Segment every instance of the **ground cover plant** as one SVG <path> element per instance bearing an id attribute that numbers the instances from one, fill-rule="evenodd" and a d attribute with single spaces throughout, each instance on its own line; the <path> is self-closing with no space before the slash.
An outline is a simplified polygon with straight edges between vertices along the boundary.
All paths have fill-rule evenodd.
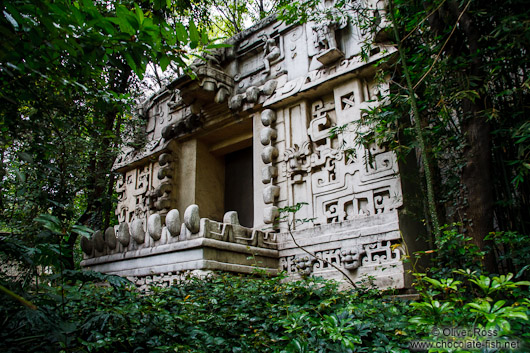
<path id="1" fill-rule="evenodd" d="M 461 270 L 454 273 L 455 278 L 436 279 L 418 274 L 417 287 L 422 295 L 421 300 L 410 302 L 396 298 L 393 293 L 377 290 L 364 283 L 356 290 L 339 291 L 337 282 L 314 278 L 293 282 L 284 282 L 282 276 L 272 278 L 258 274 L 247 277 L 225 274 L 219 274 L 201 279 L 191 278 L 179 284 L 164 288 L 154 286 L 149 293 L 140 292 L 124 279 L 89 272 L 65 271 L 62 286 L 58 285 L 56 275 L 41 283 L 39 291 L 28 291 L 24 297 L 36 307 L 24 306 L 5 296 L 0 303 L 0 351 L 6 352 L 411 352 L 411 342 L 421 340 L 433 341 L 442 338 L 432 334 L 434 329 L 446 327 L 474 327 L 496 331 L 495 339 L 515 339 L 521 343 L 521 351 L 529 351 L 524 342 L 530 341 L 529 306 L 527 282 L 517 282 L 510 276 L 489 276 Z"/>

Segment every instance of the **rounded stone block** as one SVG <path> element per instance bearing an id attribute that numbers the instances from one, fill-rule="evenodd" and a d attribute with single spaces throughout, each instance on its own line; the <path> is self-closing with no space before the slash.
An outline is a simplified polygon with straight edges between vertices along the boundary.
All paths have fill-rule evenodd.
<path id="1" fill-rule="evenodd" d="M 200 228 L 200 222 L 199 209 L 198 205 L 194 204 L 191 204 L 186 210 L 184 216 L 184 222 L 187 229 L 192 233 L 198 233 Z"/>
<path id="2" fill-rule="evenodd" d="M 265 164 L 273 163 L 272 162 L 273 160 L 278 157 L 279 153 L 277 148 L 276 147 L 268 146 L 264 148 L 261 154 L 262 160 Z"/>
<path id="3" fill-rule="evenodd" d="M 102 232 L 98 230 L 93 235 L 92 239 L 94 246 L 95 249 L 99 252 L 103 252 L 104 250 L 105 243 Z"/>
<path id="4" fill-rule="evenodd" d="M 229 211 L 225 213 L 223 219 L 223 223 L 240 225 L 239 224 L 238 214 L 237 211 Z"/>
<path id="5" fill-rule="evenodd" d="M 269 109 L 265 109 L 261 114 L 261 120 L 263 125 L 265 126 L 269 126 L 273 124 L 276 120 L 276 114 L 273 110 Z"/>
<path id="6" fill-rule="evenodd" d="M 129 245 L 130 241 L 130 236 L 129 227 L 127 223 L 121 223 L 120 225 L 119 223 L 118 234 L 118 239 L 121 244 L 126 247 L 127 246 Z"/>
<path id="7" fill-rule="evenodd" d="M 275 80 L 269 80 L 264 84 L 262 89 L 262 93 L 268 96 L 272 95 L 274 92 L 277 86 L 277 81 Z"/>
<path id="8" fill-rule="evenodd" d="M 163 166 L 167 164 L 172 161 L 172 158 L 171 154 L 167 153 L 161 153 L 158 160 L 160 166 Z"/>
<path id="9" fill-rule="evenodd" d="M 168 213 L 165 220 L 166 226 L 170 234 L 174 237 L 179 235 L 180 233 L 181 227 L 180 214 L 178 210 L 177 209 L 173 209 L 168 212 Z"/>
<path id="10" fill-rule="evenodd" d="M 82 236 L 80 242 L 81 248 L 83 252 L 87 255 L 91 255 L 93 250 L 93 244 L 92 240 L 84 236 Z"/>
<path id="11" fill-rule="evenodd" d="M 264 223 L 267 224 L 272 224 L 276 221 L 279 216 L 279 211 L 278 207 L 274 206 L 272 206 L 264 209 Z"/>
<path id="12" fill-rule="evenodd" d="M 255 86 L 248 87 L 245 93 L 246 95 L 246 100 L 249 102 L 254 103 L 258 101 L 260 90 L 259 88 Z"/>
<path id="13" fill-rule="evenodd" d="M 263 191 L 263 199 L 265 204 L 271 204 L 275 202 L 276 198 L 278 198 L 279 197 L 280 189 L 278 186 L 272 185 L 268 185 L 270 186 L 265 187 Z"/>
<path id="14" fill-rule="evenodd" d="M 166 167 L 162 167 L 158 170 L 157 177 L 160 181 L 161 180 L 167 177 L 171 178 L 172 176 L 171 174 L 173 169 L 168 166 L 164 166 Z"/>
<path id="15" fill-rule="evenodd" d="M 130 228 L 130 232 L 132 237 L 138 245 L 139 244 L 143 244 L 145 240 L 145 233 L 143 225 L 143 221 L 139 219 L 136 219 L 131 223 Z"/>
<path id="16" fill-rule="evenodd" d="M 117 239 L 115 233 L 114 227 L 108 227 L 105 231 L 104 235 L 105 237 L 105 242 L 110 249 L 115 249 L 117 245 Z"/>
<path id="17" fill-rule="evenodd" d="M 276 130 L 269 127 L 266 127 L 261 130 L 260 135 L 260 140 L 261 144 L 265 146 L 270 144 L 272 140 L 276 140 L 277 136 L 277 132 Z"/>
<path id="18" fill-rule="evenodd" d="M 161 218 L 159 214 L 152 214 L 148 219 L 148 225 L 147 223 L 149 235 L 156 241 L 160 239 L 162 234 L 162 225 Z"/>
<path id="19" fill-rule="evenodd" d="M 277 178 L 278 174 L 278 168 L 276 167 L 270 166 L 266 166 L 262 168 L 262 182 L 263 184 L 267 184 L 271 182 L 271 179 L 276 178 Z"/>
<path id="20" fill-rule="evenodd" d="M 239 94 L 230 98 L 229 103 L 229 108 L 233 110 L 238 110 L 242 107 L 244 96 L 240 94 Z"/>

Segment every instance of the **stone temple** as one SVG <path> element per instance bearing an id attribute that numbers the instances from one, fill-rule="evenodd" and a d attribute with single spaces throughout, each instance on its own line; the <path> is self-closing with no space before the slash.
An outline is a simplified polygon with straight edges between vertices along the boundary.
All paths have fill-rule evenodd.
<path id="1" fill-rule="evenodd" d="M 403 178 L 395 154 L 379 145 L 356 145 L 355 134 L 371 132 L 367 129 L 351 129 L 387 90 L 387 85 L 375 82 L 374 63 L 395 53 L 395 47 L 383 44 L 372 44 L 368 59 L 361 57 L 363 34 L 356 26 L 331 23 L 286 24 L 270 17 L 229 40 L 232 46 L 209 53 L 205 61 L 194 62 L 193 69 L 196 77 L 182 76 L 149 99 L 138 110 L 144 121 L 141 149 L 125 148 L 115 162 L 114 170 L 122 175 L 117 186 L 119 198 L 116 215 L 120 224 L 82 239 L 83 268 L 130 277 L 140 286 L 152 282 L 170 283 L 186 274 L 217 270 L 248 274 L 258 268 L 273 274 L 284 271 L 293 279 L 311 275 L 344 280 L 345 275 L 356 281 L 371 275 L 380 287 L 405 288 L 409 286 L 402 258 L 417 238 L 404 213 Z M 286 212 L 286 208 L 297 206 L 298 212 Z"/>

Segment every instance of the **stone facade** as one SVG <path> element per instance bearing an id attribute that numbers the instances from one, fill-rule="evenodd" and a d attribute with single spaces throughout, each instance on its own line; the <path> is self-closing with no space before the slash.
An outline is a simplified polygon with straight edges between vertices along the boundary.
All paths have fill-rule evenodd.
<path id="1" fill-rule="evenodd" d="M 86 268 L 137 278 L 139 284 L 146 284 L 146 278 L 177 278 L 187 271 L 218 270 L 249 273 L 256 267 L 271 272 L 286 271 L 292 279 L 310 274 L 340 279 L 344 276 L 329 264 L 340 267 L 354 281 L 371 275 L 381 287 L 404 288 L 407 284 L 401 257 L 403 252 L 399 214 L 403 199 L 398 164 L 395 154 L 378 145 L 357 146 L 354 135 L 370 131 L 346 129 L 336 134 L 341 127 L 350 126 L 363 118 L 364 111 L 373 107 L 377 98 L 384 96 L 387 86 L 374 81 L 373 63 L 396 52 L 393 47 L 382 44 L 372 46 L 368 60 L 360 60 L 362 34 L 351 24 L 311 23 L 303 25 L 287 25 L 271 17 L 231 39 L 232 46 L 208 54 L 206 60 L 194 63 L 195 80 L 185 76 L 176 80 L 141 106 L 138 111 L 145 119 L 146 145 L 140 149 L 124 149 L 113 168 L 122 175 L 117 187 L 119 201 L 116 213 L 120 225 L 84 239 L 82 243 L 85 259 L 82 264 Z M 287 206 L 300 206 L 296 213 L 284 213 Z M 310 257 L 300 246 L 316 256 Z"/>

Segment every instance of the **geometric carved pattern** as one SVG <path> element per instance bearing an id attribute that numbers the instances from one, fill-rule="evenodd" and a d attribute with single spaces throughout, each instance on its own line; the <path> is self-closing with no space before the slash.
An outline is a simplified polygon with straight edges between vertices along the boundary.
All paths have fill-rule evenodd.
<path id="1" fill-rule="evenodd" d="M 306 141 L 284 149 L 284 174 L 288 180 L 291 198 L 288 202 L 292 205 L 302 200 L 313 206 L 306 217 L 314 219 L 315 224 L 326 224 L 340 222 L 362 216 L 368 216 L 392 211 L 402 204 L 400 181 L 397 177 L 397 162 L 394 153 L 374 144 L 366 147 L 359 145 L 353 153 L 347 153 L 341 148 L 344 138 L 353 138 L 349 134 L 332 134 L 332 129 L 336 125 L 337 115 L 333 98 L 328 97 L 312 102 L 311 119 L 307 125 Z M 341 113 L 346 116 L 349 111 L 354 111 L 353 107 L 360 104 L 352 92 L 337 97 L 341 105 Z M 355 119 L 355 115 L 350 115 L 351 121 Z M 286 130 L 295 128 L 287 125 Z"/>
<path id="2" fill-rule="evenodd" d="M 401 259 L 401 251 L 398 245 L 392 245 L 391 241 L 380 241 L 375 243 L 361 244 L 351 248 L 323 250 L 315 252 L 316 258 L 305 255 L 293 255 L 286 257 L 280 258 L 280 270 L 286 271 L 288 275 L 297 273 L 303 276 L 312 274 L 314 272 L 329 270 L 333 270 L 332 264 L 338 267 L 346 270 L 353 271 L 362 266 L 371 266 L 388 265 L 400 263 Z"/>

